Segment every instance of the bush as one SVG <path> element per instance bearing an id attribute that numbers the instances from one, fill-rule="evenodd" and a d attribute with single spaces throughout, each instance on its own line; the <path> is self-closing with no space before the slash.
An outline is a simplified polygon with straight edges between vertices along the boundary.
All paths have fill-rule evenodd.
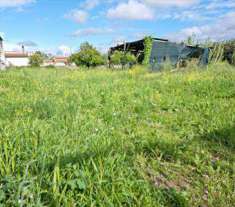
<path id="1" fill-rule="evenodd" d="M 105 64 L 105 60 L 101 53 L 95 48 L 87 42 L 81 44 L 79 52 L 74 54 L 69 58 L 69 62 L 71 63 L 75 63 L 77 67 L 78 66 L 85 66 L 89 68 L 91 67 L 95 67 L 96 66 Z"/>
<path id="2" fill-rule="evenodd" d="M 50 69 L 52 69 L 56 67 L 53 65 L 47 65 L 49 66 L 45 66 L 45 68 Z"/>
<path id="3" fill-rule="evenodd" d="M 136 62 L 136 57 L 132 54 L 129 52 L 127 53 L 125 53 L 122 58 L 121 61 L 123 64 L 124 65 L 129 64 L 131 66 L 135 64 Z"/>
<path id="4" fill-rule="evenodd" d="M 44 58 L 45 57 L 41 54 L 43 53 L 37 52 L 35 53 L 31 56 L 30 57 L 29 64 L 33 67 L 40 67 L 41 64 L 43 64 Z"/>
<path id="5" fill-rule="evenodd" d="M 166 59 L 160 66 L 161 71 L 169 71 L 173 70 L 174 67 L 170 59 L 171 58 L 166 58 Z"/>
<path id="6" fill-rule="evenodd" d="M 111 60 L 111 64 L 118 65 L 122 64 L 121 63 L 121 60 L 122 52 L 118 51 L 116 51 L 111 55 L 111 59 L 109 60 Z"/>
<path id="7" fill-rule="evenodd" d="M 130 67 L 134 65 L 137 61 L 135 56 L 129 52 L 125 53 L 127 52 L 119 51 L 115 51 L 111 57 L 111 64 L 115 65 L 119 65 L 121 64 L 123 69 L 126 65 L 129 65 Z"/>

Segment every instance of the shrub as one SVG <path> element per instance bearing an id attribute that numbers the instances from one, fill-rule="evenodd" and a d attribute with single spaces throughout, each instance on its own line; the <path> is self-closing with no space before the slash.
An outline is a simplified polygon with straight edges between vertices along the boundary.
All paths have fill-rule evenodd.
<path id="1" fill-rule="evenodd" d="M 118 65 L 122 64 L 121 63 L 121 60 L 122 52 L 118 51 L 115 51 L 111 56 L 110 58 L 111 62 L 111 64 Z"/>
<path id="2" fill-rule="evenodd" d="M 43 64 L 44 58 L 43 54 L 39 52 L 34 53 L 32 56 L 30 56 L 29 64 L 33 67 L 40 67 L 41 64 Z"/>
<path id="3" fill-rule="evenodd" d="M 72 55 L 69 59 L 69 60 L 70 63 L 74 63 L 78 66 L 84 66 L 89 67 L 87 68 L 93 67 L 104 64 L 105 62 L 104 58 L 100 52 L 95 48 L 87 42 L 86 42 L 82 44 L 81 44 L 79 52 Z"/>
<path id="4" fill-rule="evenodd" d="M 50 69 L 52 69 L 56 67 L 53 65 L 47 65 L 49 66 L 45 66 L 45 68 Z"/>
<path id="5" fill-rule="evenodd" d="M 126 62 L 128 64 L 131 66 L 135 64 L 137 61 L 135 55 L 134 55 L 129 52 L 125 54 Z"/>
<path id="6" fill-rule="evenodd" d="M 121 64 L 123 69 L 126 65 L 129 65 L 130 67 L 134 65 L 137 61 L 135 55 L 134 55 L 129 52 L 125 53 L 127 52 L 119 51 L 115 51 L 111 57 L 111 64 L 115 65 L 119 65 Z"/>
<path id="7" fill-rule="evenodd" d="M 161 64 L 160 69 L 162 71 L 169 71 L 173 70 L 174 67 L 170 59 L 171 58 L 166 58 L 166 60 Z"/>

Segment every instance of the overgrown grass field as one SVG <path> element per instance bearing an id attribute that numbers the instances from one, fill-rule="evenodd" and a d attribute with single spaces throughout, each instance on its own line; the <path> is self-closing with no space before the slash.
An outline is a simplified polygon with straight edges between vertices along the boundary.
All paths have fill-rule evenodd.
<path id="1" fill-rule="evenodd" d="M 153 207 L 162 206 L 200 206 L 221 207 L 234 206 L 235 200 L 235 69 L 225 64 L 218 64 L 205 69 L 171 72 L 151 73 L 146 70 L 136 68 L 128 71 L 91 70 L 35 69 L 16 69 L 0 73 L 0 206 L 95 206 L 149 206 Z"/>

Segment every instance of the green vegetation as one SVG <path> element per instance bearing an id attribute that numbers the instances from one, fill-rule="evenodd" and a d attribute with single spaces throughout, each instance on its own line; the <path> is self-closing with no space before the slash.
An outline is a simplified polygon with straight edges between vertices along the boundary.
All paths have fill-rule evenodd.
<path id="1" fill-rule="evenodd" d="M 74 63 L 78 66 L 84 66 L 88 67 L 88 68 L 97 66 L 105 64 L 105 60 L 101 53 L 95 48 L 87 42 L 81 44 L 79 52 L 74 54 L 71 56 L 69 61 L 70 63 Z"/>
<path id="2" fill-rule="evenodd" d="M 31 56 L 30 57 L 29 64 L 33 67 L 40 67 L 40 65 L 42 65 L 45 58 L 45 55 L 44 54 L 40 52 L 37 52 L 35 53 Z"/>
<path id="3" fill-rule="evenodd" d="M 211 49 L 209 57 L 209 63 L 217 63 L 222 61 L 224 57 L 224 44 L 222 43 L 216 43 L 213 45 L 213 49 Z"/>
<path id="4" fill-rule="evenodd" d="M 123 68 L 127 65 L 131 66 L 136 63 L 136 57 L 132 54 L 129 52 L 125 53 L 122 53 L 121 59 L 121 63 Z"/>
<path id="5" fill-rule="evenodd" d="M 122 52 L 121 51 L 117 51 L 117 49 L 111 56 L 110 58 L 111 64 L 116 65 L 120 65 L 121 63 Z"/>
<path id="6" fill-rule="evenodd" d="M 147 36 L 146 38 L 145 36 L 144 45 L 144 58 L 143 63 L 144 65 L 148 65 L 150 61 L 150 59 L 152 48 L 153 41 L 151 36 Z"/>
<path id="7" fill-rule="evenodd" d="M 136 68 L 126 71 L 94 70 L 34 69 L 15 69 L 0 73 L 0 205 L 8 207 L 21 206 L 167 206 L 187 206 L 230 207 L 234 206 L 235 200 L 234 184 L 235 174 L 235 68 L 226 64 L 208 65 L 208 70 L 197 69 L 174 72 L 150 73 L 143 68 Z"/>
<path id="8" fill-rule="evenodd" d="M 134 55 L 129 52 L 115 51 L 111 56 L 111 64 L 114 65 L 119 65 L 121 64 L 123 69 L 126 65 L 133 66 L 137 61 L 135 55 Z"/>
<path id="9" fill-rule="evenodd" d="M 235 65 L 235 49 L 234 49 L 232 57 L 232 64 Z"/>

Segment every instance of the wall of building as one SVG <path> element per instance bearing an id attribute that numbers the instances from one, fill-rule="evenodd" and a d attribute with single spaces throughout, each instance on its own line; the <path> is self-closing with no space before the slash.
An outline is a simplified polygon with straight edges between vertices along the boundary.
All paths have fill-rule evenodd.
<path id="1" fill-rule="evenodd" d="M 11 58 L 7 57 L 6 60 L 7 67 L 8 66 L 15 66 L 20 67 L 25 66 L 29 66 L 29 57 L 17 57 Z"/>
<path id="2" fill-rule="evenodd" d="M 54 64 L 56 67 L 65 67 L 66 65 L 67 64 L 60 62 L 58 62 Z"/>
<path id="3" fill-rule="evenodd" d="M 1 40 L 0 42 L 0 70 L 5 68 L 5 58 L 3 46 L 3 42 Z M 0 38 L 1 39 L 1 36 Z"/>

